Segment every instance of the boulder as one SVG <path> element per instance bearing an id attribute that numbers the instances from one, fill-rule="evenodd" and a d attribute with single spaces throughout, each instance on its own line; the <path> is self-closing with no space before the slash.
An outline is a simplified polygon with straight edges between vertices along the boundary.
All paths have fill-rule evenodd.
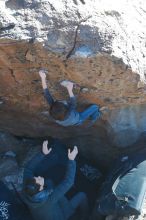
<path id="1" fill-rule="evenodd" d="M 138 140 L 143 132 L 145 132 L 145 110 L 146 96 L 145 75 L 146 51 L 145 38 L 146 32 L 145 23 L 146 17 L 144 1 L 136 0 L 132 1 L 124 0 L 120 2 L 115 1 L 97 0 L 72 1 L 60 0 L 59 2 L 52 0 L 25 0 L 21 1 L 17 0 L 6 0 L 0 2 L 0 116 L 0 129 L 18 136 L 29 137 L 46 137 L 50 136 L 72 140 L 76 140 L 78 145 L 81 145 L 80 149 L 83 154 L 90 155 L 96 161 L 104 161 L 104 164 L 116 157 L 120 154 L 127 151 L 127 147 L 134 149 L 133 144 L 139 146 Z M 109 112 L 104 115 L 91 129 L 85 126 L 64 128 L 54 123 L 49 116 L 48 110 L 48 106 L 43 96 L 41 82 L 38 74 L 39 68 L 44 68 L 48 70 L 47 77 L 49 90 L 56 99 L 67 99 L 66 90 L 59 85 L 59 81 L 66 79 L 76 82 L 77 86 L 75 93 L 78 99 L 79 106 L 79 110 L 87 106 L 91 103 L 95 103 L 101 106 L 105 106 L 109 108 Z"/>

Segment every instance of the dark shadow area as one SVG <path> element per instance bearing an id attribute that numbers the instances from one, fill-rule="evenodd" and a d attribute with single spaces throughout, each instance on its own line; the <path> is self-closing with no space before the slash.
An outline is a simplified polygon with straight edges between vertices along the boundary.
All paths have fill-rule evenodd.
<path id="1" fill-rule="evenodd" d="M 0 220 L 8 219 L 13 220 L 32 220 L 31 216 L 28 210 L 24 204 L 20 200 L 16 194 L 12 192 L 0 181 Z"/>
<path id="2" fill-rule="evenodd" d="M 106 135 L 104 128 L 100 130 L 101 126 L 96 132 L 100 131 L 100 137 L 94 139 L 92 135 L 81 136 L 79 135 L 74 138 L 66 138 L 61 140 L 62 144 L 59 148 L 60 152 L 62 158 L 67 156 L 67 148 L 69 147 L 72 149 L 74 145 L 79 146 L 79 154 L 76 160 L 77 161 L 77 165 L 76 180 L 74 185 L 71 190 L 67 193 L 67 197 L 70 198 L 78 192 L 82 191 L 86 193 L 89 199 L 90 213 L 92 212 L 95 203 L 98 196 L 103 182 L 113 163 L 114 159 L 115 159 L 130 155 L 135 154 L 145 149 L 146 137 L 146 132 L 143 132 L 137 141 L 132 145 L 125 148 L 119 148 L 115 146 L 111 146 L 107 144 Z M 37 147 L 42 145 L 43 140 L 48 139 L 50 147 L 52 143 L 52 137 L 45 136 L 40 138 L 32 138 L 17 136 L 13 136 L 8 133 L 1 132 L 0 138 L 1 154 L 3 154 L 7 151 L 11 150 L 16 153 L 16 160 L 21 167 L 22 161 L 26 159 L 27 153 L 31 148 L 34 149 Z M 55 166 L 46 169 L 45 160 L 47 160 L 47 156 L 43 162 L 37 169 L 36 175 L 41 175 L 45 177 L 53 180 L 56 186 L 63 178 L 65 173 L 66 164 L 62 161 L 60 165 L 56 164 Z M 95 168 L 96 172 L 95 176 L 87 173 L 83 169 L 88 167 L 90 171 Z M 76 215 L 70 219 L 72 220 L 80 220 L 77 213 Z M 91 135 L 93 128 L 90 128 Z M 85 149 L 85 146 L 89 146 L 89 148 Z M 114 150 L 111 152 L 112 148 Z M 100 148 L 100 152 L 98 151 Z M 12 193 L 16 193 L 15 191 Z M 97 178 L 95 177 L 97 175 Z"/>
<path id="3" fill-rule="evenodd" d="M 79 154 L 76 160 L 77 162 L 77 168 L 76 177 L 75 183 L 71 190 L 67 193 L 67 197 L 70 198 L 78 192 L 85 192 L 87 195 L 89 200 L 90 212 L 91 213 L 106 175 L 110 170 L 110 168 L 113 164 L 116 159 L 134 154 L 136 154 L 145 148 L 146 138 L 146 132 L 141 133 L 140 137 L 134 144 L 124 148 L 120 148 L 116 146 L 112 146 L 108 138 L 106 129 L 108 125 L 109 126 L 107 122 L 102 120 L 92 127 L 84 129 L 84 134 L 80 134 L 79 131 L 82 128 L 73 129 L 75 128 L 68 128 L 68 132 L 74 132 L 75 137 L 61 138 L 62 145 L 60 145 L 59 149 L 61 157 L 63 158 L 67 157 L 67 147 L 72 149 L 74 145 L 77 145 L 79 149 Z M 0 153 L 3 154 L 7 151 L 11 150 L 16 153 L 16 160 L 21 167 L 22 161 L 26 159 L 27 153 L 31 148 L 34 149 L 37 147 L 42 145 L 43 140 L 48 139 L 50 147 L 52 144 L 52 137 L 45 135 L 42 137 L 35 138 L 31 138 L 19 136 L 10 135 L 9 133 L 0 132 Z M 66 163 L 58 164 L 48 167 L 45 164 L 45 159 L 44 162 L 39 166 L 37 170 L 36 175 L 40 175 L 53 180 L 56 185 L 63 179 L 65 172 L 66 167 Z M 84 170 L 85 166 L 89 171 L 96 170 L 95 173 L 100 175 L 96 177 L 89 172 L 89 174 Z M 75 216 L 70 220 L 80 220 L 77 213 Z"/>

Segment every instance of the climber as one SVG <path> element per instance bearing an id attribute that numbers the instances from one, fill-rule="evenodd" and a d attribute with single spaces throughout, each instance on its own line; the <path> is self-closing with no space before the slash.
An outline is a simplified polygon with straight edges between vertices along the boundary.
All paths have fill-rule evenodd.
<path id="1" fill-rule="evenodd" d="M 61 84 L 62 86 L 66 87 L 70 98 L 69 102 L 59 101 L 58 100 L 54 101 L 47 87 L 46 78 L 46 74 L 44 70 L 40 70 L 39 73 L 40 76 L 42 81 L 42 86 L 44 91 L 44 95 L 46 99 L 50 106 L 50 114 L 55 121 L 57 123 L 65 127 L 68 126 L 74 126 L 83 124 L 83 122 L 87 119 L 91 118 L 91 124 L 93 124 L 101 115 L 101 109 L 95 104 L 90 105 L 89 107 L 82 112 L 78 112 L 76 109 L 76 98 L 73 93 L 73 89 L 74 83 L 67 80 L 62 81 Z"/>
<path id="2" fill-rule="evenodd" d="M 54 147 L 51 144 L 51 148 L 48 148 L 48 141 L 43 141 L 42 152 L 39 152 L 28 164 L 24 169 L 23 184 L 23 197 L 25 202 L 30 210 L 31 213 L 35 220 L 66 220 L 74 214 L 79 207 L 80 219 L 85 220 L 88 216 L 88 201 L 85 193 L 81 192 L 77 193 L 73 198 L 69 200 L 64 196 L 69 190 L 73 186 L 75 177 L 76 169 L 76 164 L 75 159 L 78 153 L 78 147 L 74 146 L 73 150 L 68 149 L 68 153 L 67 166 L 66 174 L 63 180 L 58 185 L 54 185 L 52 181 L 41 176 L 35 175 L 37 171 L 37 166 L 41 165 L 47 158 L 49 169 L 51 170 L 50 164 L 50 160 L 53 161 L 51 157 L 54 157 L 52 153 L 54 151 Z"/>

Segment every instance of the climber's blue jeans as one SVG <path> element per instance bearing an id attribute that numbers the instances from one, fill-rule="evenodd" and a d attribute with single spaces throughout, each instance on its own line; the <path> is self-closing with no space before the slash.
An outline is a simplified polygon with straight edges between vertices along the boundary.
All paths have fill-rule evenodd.
<path id="1" fill-rule="evenodd" d="M 82 112 L 79 113 L 80 117 L 79 123 L 76 125 L 81 125 L 85 120 L 91 118 L 91 121 L 94 122 L 99 118 L 100 118 L 101 114 L 100 109 L 99 111 L 99 106 L 94 104 L 92 105 L 87 108 L 87 109 Z"/>

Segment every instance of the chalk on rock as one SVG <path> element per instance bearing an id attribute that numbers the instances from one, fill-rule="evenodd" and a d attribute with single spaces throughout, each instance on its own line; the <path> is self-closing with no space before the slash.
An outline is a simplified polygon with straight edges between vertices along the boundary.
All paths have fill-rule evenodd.
<path id="1" fill-rule="evenodd" d="M 4 156 L 12 157 L 16 157 L 16 154 L 12 151 L 7 151 Z"/>
<path id="2" fill-rule="evenodd" d="M 85 87 L 81 89 L 81 92 L 85 93 L 90 91 L 89 90 L 89 89 Z"/>
<path id="3" fill-rule="evenodd" d="M 121 158 L 122 163 L 123 162 L 127 160 L 128 160 L 128 156 L 125 156 Z"/>
<path id="4" fill-rule="evenodd" d="M 50 116 L 49 111 L 42 111 L 41 114 L 47 116 L 49 116 L 49 114 Z"/>
<path id="5" fill-rule="evenodd" d="M 68 80 L 64 80 L 60 82 L 60 86 L 61 85 L 65 87 L 69 86 L 67 85 L 70 84 L 74 84 L 72 85 L 76 84 Z"/>
<path id="6" fill-rule="evenodd" d="M 106 113 L 109 112 L 109 108 L 106 106 L 102 106 L 100 109 L 100 110 L 102 113 Z"/>
<path id="7" fill-rule="evenodd" d="M 4 100 L 3 97 L 0 97 L 0 105 L 3 104 L 4 104 Z"/>

